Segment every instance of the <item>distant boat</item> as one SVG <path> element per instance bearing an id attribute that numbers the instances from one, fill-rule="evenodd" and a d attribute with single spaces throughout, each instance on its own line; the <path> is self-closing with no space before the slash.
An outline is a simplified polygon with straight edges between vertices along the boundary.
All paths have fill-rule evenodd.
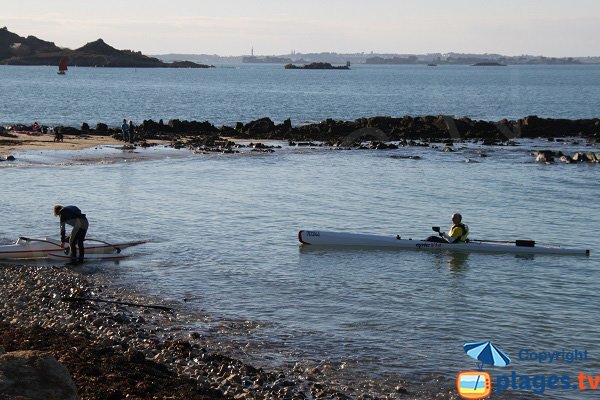
<path id="1" fill-rule="evenodd" d="M 59 63 L 59 69 L 57 73 L 57 74 L 61 75 L 65 75 L 66 71 L 68 70 L 67 63 L 67 57 L 62 57 Z"/>
<path id="2" fill-rule="evenodd" d="M 434 67 L 435 67 L 438 65 L 434 63 L 430 63 L 428 64 L 427 65 L 427 66 Z"/>

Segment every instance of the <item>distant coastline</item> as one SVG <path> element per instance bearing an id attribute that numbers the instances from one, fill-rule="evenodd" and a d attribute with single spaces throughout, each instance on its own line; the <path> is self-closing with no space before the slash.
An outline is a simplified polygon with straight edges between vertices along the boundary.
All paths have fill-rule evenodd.
<path id="1" fill-rule="evenodd" d="M 348 62 L 352 64 L 383 65 L 426 65 L 430 64 L 447 65 L 470 65 L 481 62 L 496 62 L 508 65 L 581 65 L 600 64 L 600 57 L 568 57 L 560 58 L 528 55 L 516 56 L 506 56 L 498 54 L 431 53 L 427 54 L 392 54 L 362 53 L 337 53 L 333 52 L 311 53 L 302 53 L 292 52 L 288 54 L 252 56 L 223 56 L 207 54 L 159 54 L 153 56 L 166 62 L 186 60 L 202 63 L 215 64 L 286 64 L 290 63 L 301 64 L 308 64 L 314 62 L 326 62 L 334 65 Z"/>
<path id="2" fill-rule="evenodd" d="M 69 65 L 99 67 L 166 68 L 210 68 L 217 64 L 247 63 L 252 64 L 287 64 L 291 63 L 302 64 L 318 63 L 343 64 L 394 65 L 472 65 L 477 63 L 492 62 L 509 65 L 573 65 L 600 64 L 600 56 L 578 57 L 551 57 L 527 55 L 511 56 L 496 54 L 435 53 L 419 54 L 359 53 L 340 53 L 332 52 L 310 53 L 300 53 L 293 51 L 288 54 L 278 55 L 223 56 L 212 54 L 171 54 L 145 55 L 138 51 L 116 49 L 107 44 L 101 38 L 74 50 L 60 47 L 51 42 L 32 36 L 22 37 L 5 28 L 0 28 L 0 65 L 57 65 L 61 57 L 68 57 Z"/>

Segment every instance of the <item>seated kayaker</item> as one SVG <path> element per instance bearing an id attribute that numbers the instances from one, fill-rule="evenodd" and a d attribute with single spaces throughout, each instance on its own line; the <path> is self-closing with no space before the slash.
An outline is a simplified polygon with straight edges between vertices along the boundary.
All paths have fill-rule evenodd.
<path id="1" fill-rule="evenodd" d="M 79 208 L 75 206 L 70 206 L 54 205 L 54 216 L 60 216 L 61 247 L 67 240 L 65 236 L 65 224 L 69 225 L 73 227 L 72 231 L 69 237 L 70 256 L 72 261 L 76 261 L 83 262 L 84 256 L 84 241 L 89 225 L 85 214 L 83 214 Z M 76 246 L 79 248 L 79 256 L 77 260 Z"/>
<path id="2" fill-rule="evenodd" d="M 462 243 L 466 242 L 469 232 L 468 226 L 462 223 L 462 217 L 460 213 L 456 213 L 452 215 L 452 222 L 453 224 L 450 230 L 449 234 L 444 233 L 439 231 L 439 228 L 435 229 L 439 234 L 439 237 L 433 236 L 428 237 L 426 241 L 436 242 L 443 243 Z"/>

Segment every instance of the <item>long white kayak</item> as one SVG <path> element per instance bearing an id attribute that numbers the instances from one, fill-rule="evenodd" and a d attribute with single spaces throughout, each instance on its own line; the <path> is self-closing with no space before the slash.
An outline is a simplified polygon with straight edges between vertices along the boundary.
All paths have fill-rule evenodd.
<path id="1" fill-rule="evenodd" d="M 509 243 L 491 243 L 473 242 L 452 244 L 432 242 L 421 240 L 402 239 L 398 236 L 385 236 L 312 230 L 300 230 L 297 237 L 303 246 L 332 246 L 381 247 L 405 249 L 424 251 L 454 250 L 458 251 L 525 254 L 554 254 L 590 256 L 590 250 L 558 247 L 551 247 L 537 246 L 534 241 L 526 240 Z"/>
<path id="2" fill-rule="evenodd" d="M 49 238 L 26 238 L 20 237 L 14 244 L 6 245 L 0 245 L 0 259 L 32 259 L 47 258 L 50 253 L 55 253 L 64 250 L 61 246 L 60 240 Z M 133 241 L 125 242 L 107 243 L 96 241 L 92 243 L 93 239 L 90 239 L 84 243 L 86 254 L 105 254 L 117 252 L 120 250 L 145 243 L 147 241 Z"/>

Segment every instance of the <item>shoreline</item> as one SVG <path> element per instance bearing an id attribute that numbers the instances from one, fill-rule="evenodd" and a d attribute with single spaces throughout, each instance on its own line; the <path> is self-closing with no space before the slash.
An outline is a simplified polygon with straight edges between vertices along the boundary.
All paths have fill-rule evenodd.
<path id="1" fill-rule="evenodd" d="M 41 134 L 14 133 L 9 131 L 9 136 L 4 136 L 0 135 L 0 154 L 7 154 L 15 151 L 28 150 L 38 150 L 42 151 L 47 150 L 79 150 L 101 146 L 105 146 L 110 145 L 114 146 L 127 144 L 121 140 L 116 139 L 110 135 L 65 135 L 63 141 L 59 142 L 54 141 L 54 135 L 49 133 Z M 169 142 L 164 140 L 149 140 L 148 145 L 164 144 Z"/>
<path id="2" fill-rule="evenodd" d="M 244 354 L 249 350 L 226 338 L 227 327 L 217 320 L 212 329 L 208 318 L 187 313 L 183 304 L 172 301 L 161 305 L 170 307 L 172 311 L 97 302 L 64 301 L 73 296 L 145 304 L 157 304 L 157 299 L 136 294 L 135 289 L 113 284 L 110 274 L 78 272 L 63 268 L 43 266 L 1 265 L 0 280 L 4 288 L 0 295 L 0 346 L 7 352 L 22 350 L 40 350 L 51 354 L 68 369 L 82 399 L 121 399 L 125 398 L 248 399 L 282 398 L 293 399 L 322 398 L 344 399 L 386 396 L 390 399 L 453 399 L 455 390 L 444 385 L 435 389 L 398 379 L 396 387 L 377 387 L 373 384 L 350 386 L 316 367 L 307 367 L 300 362 L 289 368 L 257 368 L 237 358 L 236 354 Z M 190 329 L 199 324 L 206 327 L 206 331 Z M 243 326 L 236 329 L 248 330 Z"/>
<path id="3" fill-rule="evenodd" d="M 596 148 L 600 142 L 600 119 L 573 120 L 547 119 L 531 116 L 515 121 L 503 120 L 496 122 L 479 121 L 439 115 L 418 117 L 381 117 L 363 118 L 352 121 L 339 121 L 328 119 L 316 124 L 292 126 L 290 118 L 278 125 L 266 117 L 245 124 L 238 122 L 234 127 L 224 126 L 217 128 L 209 122 L 171 120 L 166 124 L 161 120 L 157 122 L 146 120 L 136 127 L 135 142 L 129 143 L 122 140 L 121 130 L 99 123 L 93 130 L 84 122 L 81 129 L 59 126 L 52 129 L 42 125 L 42 131 L 61 133 L 64 137 L 65 142 L 54 142 L 54 133 L 35 134 L 23 132 L 27 127 L 20 125 L 6 128 L 0 125 L 0 161 L 10 161 L 4 166 L 15 166 L 15 151 L 34 152 L 40 150 L 39 154 L 27 153 L 25 158 L 35 165 L 66 165 L 139 161 L 168 157 L 181 157 L 186 155 L 173 153 L 169 150 L 187 149 L 193 154 L 248 154 L 275 153 L 286 141 L 289 147 L 325 147 L 337 150 L 392 150 L 411 147 L 425 147 L 446 152 L 456 152 L 455 144 L 473 143 L 481 149 L 479 156 L 487 157 L 484 148 L 490 146 L 517 146 L 518 139 L 537 139 L 566 144 L 581 145 L 577 151 L 554 151 L 542 146 L 531 149 L 530 155 L 534 157 L 536 162 L 545 163 L 561 162 L 565 164 L 600 163 L 600 153 L 590 152 L 589 147 Z M 76 157 L 58 153 L 72 150 L 87 151 L 86 149 L 100 150 L 88 154 L 76 153 Z M 162 147 L 163 151 L 144 151 L 156 146 Z M 43 151 L 53 152 L 50 157 L 43 157 Z"/>
<path id="4" fill-rule="evenodd" d="M 240 140 L 319 141 L 334 145 L 348 145 L 366 137 L 383 142 L 418 140 L 430 142 L 448 140 L 482 140 L 486 142 L 505 142 L 518 138 L 552 138 L 581 137 L 593 142 L 600 142 L 600 118 L 573 119 L 544 118 L 533 115 L 514 120 L 504 119 L 496 121 L 477 120 L 466 117 L 438 115 L 410 116 L 406 115 L 401 117 L 377 116 L 346 120 L 325 119 L 320 122 L 293 124 L 290 117 L 279 124 L 267 117 L 218 127 L 208 121 L 193 121 L 174 119 L 163 121 L 145 120 L 136 126 L 135 135 L 150 144 L 155 143 L 176 142 L 185 137 L 193 137 L 204 141 L 225 138 Z M 85 139 L 89 141 L 82 146 L 92 146 L 96 144 L 115 144 L 121 142 L 122 136 L 120 128 L 98 123 L 93 127 L 84 122 L 80 127 L 58 126 L 52 127 L 41 125 L 42 131 L 63 134 L 67 142 L 63 144 L 51 142 L 52 134 L 24 134 L 31 129 L 24 124 L 0 125 L 0 147 L 26 144 L 35 149 L 44 141 L 46 146 L 70 149 L 81 146 L 75 139 Z"/>

